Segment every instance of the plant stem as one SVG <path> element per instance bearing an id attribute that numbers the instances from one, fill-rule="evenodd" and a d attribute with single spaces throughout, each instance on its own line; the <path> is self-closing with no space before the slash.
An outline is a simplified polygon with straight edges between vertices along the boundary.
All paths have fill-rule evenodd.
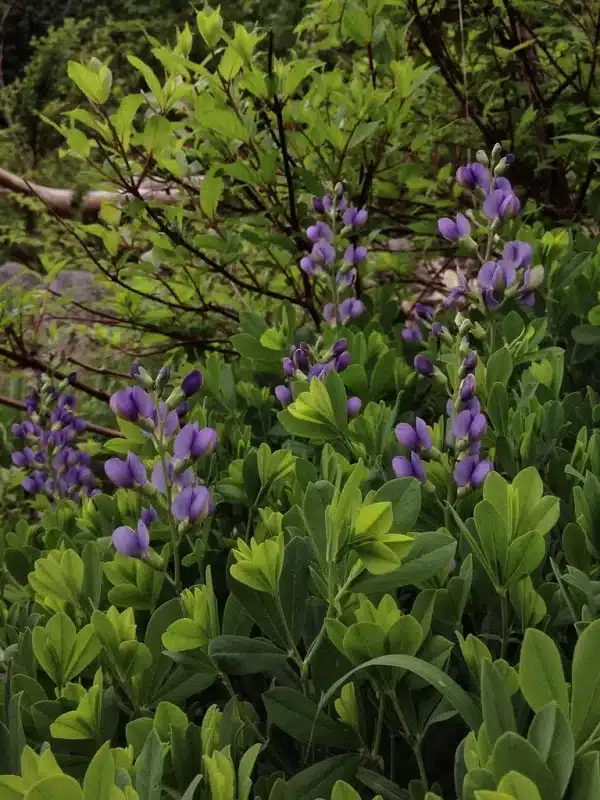
<path id="1" fill-rule="evenodd" d="M 177 529 L 177 525 L 172 513 L 172 487 L 167 468 L 167 461 L 164 443 L 164 421 L 159 412 L 158 417 L 158 430 L 155 436 L 155 442 L 160 458 L 163 471 L 168 510 L 169 522 L 173 552 L 174 574 L 174 586 L 177 593 L 181 593 L 181 566 L 179 548 L 179 533 Z M 159 406 L 159 397 L 156 401 L 157 408 Z"/>
<path id="2" fill-rule="evenodd" d="M 381 740 L 385 710 L 386 696 L 384 692 L 382 691 L 379 698 L 379 704 L 376 725 L 375 734 L 371 751 L 371 756 L 373 760 L 378 758 Z"/>
<path id="3" fill-rule="evenodd" d="M 419 739 L 413 736 L 407 724 L 397 698 L 396 694 L 394 690 L 390 690 L 388 693 L 397 716 L 400 722 L 406 740 L 413 750 L 419 771 L 420 778 L 426 791 L 428 786 L 428 781 L 424 763 L 421 751 L 421 743 Z"/>
<path id="4" fill-rule="evenodd" d="M 505 658 L 506 649 L 508 641 L 508 609 L 507 596 L 505 591 L 502 591 L 500 596 L 501 614 L 501 624 L 502 628 L 501 643 L 500 658 L 503 659 Z"/>

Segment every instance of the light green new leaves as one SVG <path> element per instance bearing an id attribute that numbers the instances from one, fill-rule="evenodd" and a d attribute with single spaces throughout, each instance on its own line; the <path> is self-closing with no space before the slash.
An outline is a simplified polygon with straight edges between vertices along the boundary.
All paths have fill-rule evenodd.
<path id="1" fill-rule="evenodd" d="M 217 604 L 213 589 L 210 570 L 207 570 L 206 585 L 196 587 L 192 590 L 185 589 L 181 595 L 181 603 L 186 615 L 185 617 L 174 621 L 163 635 L 162 640 L 166 649 L 175 652 L 179 652 L 194 649 L 209 643 L 212 639 L 219 635 L 219 622 Z"/>
<path id="2" fill-rule="evenodd" d="M 87 667 L 99 653 L 101 645 L 94 632 L 92 625 L 88 624 L 78 633 L 73 622 L 63 611 L 52 616 L 45 627 L 37 626 L 33 629 L 32 639 L 34 652 L 38 662 L 57 686 L 61 687 L 78 675 L 81 671 Z"/>
<path id="3" fill-rule="evenodd" d="M 317 441 L 322 441 L 335 437 L 341 421 L 340 415 L 335 413 L 330 395 L 323 381 L 316 379 L 311 380 L 307 391 L 301 392 L 289 406 L 278 414 L 279 420 L 288 433 Z M 344 404 L 345 406 L 345 391 L 342 384 L 341 391 L 344 395 Z M 344 420 L 346 420 L 346 412 L 344 407 Z M 341 382 L 337 373 L 333 373 L 337 378 Z"/>
<path id="4" fill-rule="evenodd" d="M 59 716 L 50 726 L 51 735 L 55 738 L 73 740 L 92 739 L 96 738 L 100 727 L 100 722 L 102 702 L 102 690 L 100 686 L 94 684 L 81 700 L 76 710 L 67 712 Z"/>
<path id="5" fill-rule="evenodd" d="M 64 611 L 67 604 L 78 606 L 83 583 L 84 571 L 83 562 L 78 554 L 73 550 L 60 551 L 52 549 L 46 557 L 37 559 L 33 570 L 28 577 L 29 582 L 36 595 L 36 600 L 41 604 L 57 612 Z"/>
<path id="6" fill-rule="evenodd" d="M 283 566 L 284 552 L 284 539 L 283 534 L 275 539 L 268 539 L 258 544 L 253 537 L 249 546 L 242 539 L 238 538 L 238 549 L 232 551 L 237 563 L 233 564 L 230 569 L 232 576 L 238 581 L 258 591 L 265 592 L 275 595 L 277 593 L 279 580 Z"/>

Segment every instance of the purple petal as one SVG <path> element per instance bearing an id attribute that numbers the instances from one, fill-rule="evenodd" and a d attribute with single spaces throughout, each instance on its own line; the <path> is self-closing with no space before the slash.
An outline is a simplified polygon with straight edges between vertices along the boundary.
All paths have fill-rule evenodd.
<path id="1" fill-rule="evenodd" d="M 321 263 L 332 264 L 336 257 L 336 252 L 333 246 L 328 241 L 321 240 L 315 244 L 312 250 L 311 255 L 314 261 Z"/>
<path id="2" fill-rule="evenodd" d="M 532 259 L 533 253 L 532 247 L 529 243 L 517 241 L 511 241 L 506 244 L 503 251 L 503 259 L 512 262 L 516 268 L 525 267 L 529 265 Z"/>
<path id="3" fill-rule="evenodd" d="M 293 401 L 293 397 L 292 393 L 290 389 L 284 385 L 278 385 L 275 389 L 275 394 L 277 398 L 280 403 L 284 408 L 289 405 Z"/>
<path id="4" fill-rule="evenodd" d="M 432 362 L 425 356 L 420 354 L 415 357 L 414 362 L 415 369 L 422 375 L 428 377 L 434 374 L 434 368 Z"/>
<path id="5" fill-rule="evenodd" d="M 457 486 L 462 487 L 466 486 L 470 481 L 474 469 L 477 463 L 477 459 L 469 456 L 456 462 L 453 474 L 453 479 Z"/>
<path id="6" fill-rule="evenodd" d="M 392 461 L 392 468 L 396 477 L 400 478 L 405 477 L 413 477 L 413 472 L 410 460 L 407 458 L 400 456 L 396 456 Z"/>
<path id="7" fill-rule="evenodd" d="M 124 419 L 131 421 L 135 420 L 137 416 L 137 407 L 133 399 L 132 392 L 131 390 L 122 390 L 113 394 L 110 399 L 109 404 L 113 412 Z"/>
<path id="8" fill-rule="evenodd" d="M 500 212 L 500 205 L 504 198 L 503 191 L 497 190 L 490 193 L 485 199 L 483 209 L 485 214 L 488 219 L 492 220 L 498 217 Z"/>
<path id="9" fill-rule="evenodd" d="M 502 260 L 498 262 L 498 270 L 502 276 L 502 282 L 503 286 L 498 288 L 504 288 L 512 285 L 516 278 L 516 272 L 515 265 L 510 261 Z"/>
<path id="10" fill-rule="evenodd" d="M 485 479 L 490 472 L 494 470 L 494 466 L 489 460 L 485 460 L 478 463 L 472 473 L 470 481 L 472 486 L 475 488 L 479 487 L 484 483 Z"/>
<path id="11" fill-rule="evenodd" d="M 309 256 L 304 256 L 300 261 L 300 268 L 307 274 L 311 276 L 316 275 L 317 270 L 317 266 L 313 259 Z"/>
<path id="12" fill-rule="evenodd" d="M 452 241 L 456 241 L 459 235 L 457 225 L 452 219 L 445 217 L 438 220 L 438 229 L 441 235 L 446 239 Z"/>
<path id="13" fill-rule="evenodd" d="M 481 407 L 479 399 L 475 395 L 467 403 L 466 407 L 470 412 L 473 417 L 477 415 L 481 412 Z"/>
<path id="14" fill-rule="evenodd" d="M 482 265 L 479 271 L 478 276 L 479 283 L 482 290 L 491 290 L 494 288 L 494 284 L 497 262 L 489 261 Z"/>
<path id="15" fill-rule="evenodd" d="M 347 413 L 349 417 L 354 417 L 358 415 L 362 406 L 362 402 L 360 398 L 355 396 L 353 396 L 347 399 Z"/>
<path id="16" fill-rule="evenodd" d="M 406 423 L 399 423 L 396 427 L 395 431 L 397 439 L 402 445 L 411 449 L 417 448 L 418 440 L 418 434 L 412 426 Z"/>
<path id="17" fill-rule="evenodd" d="M 412 322 L 408 322 L 405 326 L 401 332 L 402 339 L 405 341 L 414 341 L 419 342 L 423 340 L 423 337 L 420 328 L 416 324 Z"/>
<path id="18" fill-rule="evenodd" d="M 427 450 L 431 448 L 432 444 L 432 438 L 428 428 L 424 420 L 418 417 L 417 416 L 415 425 L 417 441 L 420 447 Z"/>
<path id="19" fill-rule="evenodd" d="M 199 391 L 203 384 L 203 373 L 199 370 L 191 370 L 184 378 L 181 384 L 181 389 L 186 397 L 190 397 Z"/>
<path id="20" fill-rule="evenodd" d="M 138 386 L 135 386 L 132 391 L 133 399 L 141 417 L 148 418 L 152 418 L 153 414 L 155 411 L 154 405 L 152 400 L 145 390 Z"/>
<path id="21" fill-rule="evenodd" d="M 142 519 L 139 519 L 137 527 L 137 537 L 139 549 L 143 553 L 147 551 L 149 547 L 150 539 L 148 528 Z"/>
<path id="22" fill-rule="evenodd" d="M 191 449 L 191 454 L 193 458 L 198 458 L 203 455 L 213 453 L 217 446 L 218 440 L 218 436 L 216 431 L 209 427 L 205 427 L 195 433 Z"/>
<path id="23" fill-rule="evenodd" d="M 141 511 L 140 518 L 148 528 L 154 521 L 158 520 L 158 514 L 154 508 L 151 506 L 148 508 L 142 508 Z"/>
<path id="24" fill-rule="evenodd" d="M 417 478 L 421 483 L 425 483 L 427 478 L 426 468 L 423 462 L 414 451 L 411 454 L 410 459 L 413 476 Z"/>
<path id="25" fill-rule="evenodd" d="M 172 436 L 177 430 L 179 426 L 179 415 L 177 410 L 173 410 L 168 413 L 167 414 L 164 421 L 164 432 L 166 436 Z"/>
<path id="26" fill-rule="evenodd" d="M 171 508 L 172 513 L 175 518 L 180 521 L 187 520 L 190 515 L 190 509 L 193 499 L 193 490 L 191 487 L 187 487 L 180 492 L 173 501 Z"/>
<path id="27" fill-rule="evenodd" d="M 127 463 L 117 458 L 112 458 L 107 460 L 104 466 L 105 472 L 107 476 L 116 486 L 124 488 L 131 488 L 134 483 L 132 474 Z"/>
<path id="28" fill-rule="evenodd" d="M 487 430 L 488 424 L 486 416 L 479 412 L 472 420 L 468 431 L 469 439 L 474 440 L 482 438 L 485 434 Z"/>
<path id="29" fill-rule="evenodd" d="M 198 487 L 191 490 L 193 494 L 189 509 L 189 518 L 191 522 L 193 522 L 199 519 L 203 519 L 207 517 L 210 509 L 211 503 L 210 493 L 206 487 Z"/>
<path id="30" fill-rule="evenodd" d="M 188 423 L 180 431 L 174 441 L 173 446 L 173 452 L 176 458 L 183 459 L 189 454 L 193 443 L 194 435 L 197 430 L 197 424 Z"/>
<path id="31" fill-rule="evenodd" d="M 162 463 L 159 461 L 155 466 L 152 472 L 151 482 L 158 491 L 164 494 L 166 493 L 166 487 L 165 476 Z M 173 473 L 173 467 L 171 463 L 167 461 L 167 471 L 170 479 L 172 479 Z"/>
<path id="32" fill-rule="evenodd" d="M 129 452 L 126 459 L 130 472 L 135 482 L 141 486 L 145 485 L 147 481 L 147 476 L 146 469 L 144 465 L 136 454 Z"/>
<path id="33" fill-rule="evenodd" d="M 135 557 L 141 554 L 140 544 L 136 533 L 130 526 L 120 526 L 113 531 L 112 538 L 113 544 L 118 552 L 129 557 Z"/>
<path id="34" fill-rule="evenodd" d="M 463 214 L 459 213 L 456 217 L 456 227 L 458 234 L 459 238 L 465 238 L 471 235 L 471 226 L 469 221 Z"/>
<path id="35" fill-rule="evenodd" d="M 459 413 L 454 419 L 452 423 L 452 433 L 455 438 L 465 438 L 468 436 L 472 418 L 471 411 L 465 410 Z"/>

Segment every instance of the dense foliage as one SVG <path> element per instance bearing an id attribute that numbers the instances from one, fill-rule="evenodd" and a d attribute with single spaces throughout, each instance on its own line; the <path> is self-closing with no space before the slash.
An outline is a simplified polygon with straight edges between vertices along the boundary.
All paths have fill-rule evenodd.
<path id="1" fill-rule="evenodd" d="M 321 1 L 305 11 L 292 52 L 277 44 L 276 8 L 263 7 L 270 31 L 224 21 L 218 9 L 202 8 L 191 26 L 183 14 L 172 45 L 153 37 L 133 46 L 126 28 L 115 51 L 118 20 L 92 32 L 85 20 L 66 22 L 39 41 L 28 66 L 3 94 L 6 108 L 19 109 L 46 65 L 68 60 L 45 136 L 40 119 L 11 118 L 6 140 L 26 130 L 37 178 L 67 176 L 72 192 L 5 177 L 16 196 L 5 239 L 21 263 L 3 266 L 1 356 L 24 371 L 4 378 L 17 397 L 0 396 L 19 416 L 1 434 L 0 623 L 0 798 L 8 800 L 399 800 L 596 800 L 600 795 L 600 696 L 597 690 L 600 457 L 600 257 L 592 223 L 595 185 L 596 5 L 540 12 L 540 3 L 493 3 L 482 18 L 479 4 Z M 448 129 L 464 149 L 449 159 Z"/>

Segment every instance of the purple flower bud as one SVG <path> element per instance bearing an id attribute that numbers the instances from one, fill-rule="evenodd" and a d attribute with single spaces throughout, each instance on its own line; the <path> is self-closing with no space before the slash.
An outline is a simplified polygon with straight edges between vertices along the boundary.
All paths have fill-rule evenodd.
<path id="1" fill-rule="evenodd" d="M 354 298 L 348 298 L 341 303 L 338 308 L 340 323 L 344 324 L 347 320 L 359 317 L 364 311 L 364 305 L 361 300 Z"/>
<path id="2" fill-rule="evenodd" d="M 136 454 L 129 452 L 124 461 L 117 458 L 112 458 L 107 461 L 104 466 L 107 477 L 117 486 L 123 488 L 131 488 L 136 485 L 145 486 L 147 479 L 146 468 Z"/>
<path id="3" fill-rule="evenodd" d="M 445 334 L 447 330 L 440 322 L 434 322 L 431 327 L 431 331 L 432 335 L 438 338 Z"/>
<path id="4" fill-rule="evenodd" d="M 336 257 L 336 252 L 333 246 L 327 240 L 321 240 L 316 242 L 311 252 L 312 260 L 318 264 L 332 264 Z"/>
<path id="5" fill-rule="evenodd" d="M 136 532 L 130 526 L 121 526 L 114 530 L 112 537 L 113 544 L 118 552 L 129 557 L 140 558 L 144 557 L 148 551 L 150 539 L 148 529 L 143 521 L 139 519 Z"/>
<path id="6" fill-rule="evenodd" d="M 414 362 L 414 366 L 417 372 L 422 375 L 427 377 L 431 377 L 434 373 L 434 367 L 431 361 L 427 357 L 422 354 L 420 354 L 415 357 Z"/>
<path id="7" fill-rule="evenodd" d="M 130 373 L 131 377 L 136 378 L 139 376 L 140 372 L 140 366 L 138 362 L 133 362 L 130 367 Z"/>
<path id="8" fill-rule="evenodd" d="M 469 428 L 469 439 L 472 441 L 481 439 L 487 431 L 488 424 L 486 416 L 482 413 L 478 413 L 473 418 Z"/>
<path id="9" fill-rule="evenodd" d="M 435 309 L 431 306 L 420 303 L 416 303 L 414 308 L 417 318 L 421 321 L 431 321 L 435 314 Z"/>
<path id="10" fill-rule="evenodd" d="M 365 262 L 367 255 L 367 249 L 363 246 L 357 246 L 354 244 L 350 244 L 346 249 L 344 253 L 344 260 L 351 264 L 355 264 L 355 265 Z"/>
<path id="11" fill-rule="evenodd" d="M 471 398 L 475 393 L 476 388 L 476 384 L 474 375 L 470 374 L 462 381 L 459 391 L 459 396 L 461 401 L 465 402 L 471 399 Z"/>
<path id="12" fill-rule="evenodd" d="M 502 219 L 515 216 L 519 213 L 520 207 L 520 201 L 514 193 L 510 183 L 506 178 L 500 177 L 495 179 L 494 184 L 494 189 L 489 193 L 484 202 L 483 210 L 488 219 L 493 220 L 497 218 Z"/>
<path id="13" fill-rule="evenodd" d="M 157 382 L 165 382 L 168 380 L 170 373 L 170 369 L 168 364 L 166 364 L 161 367 L 157 376 Z"/>
<path id="14" fill-rule="evenodd" d="M 335 370 L 338 372 L 342 372 L 350 365 L 351 361 L 351 357 L 349 351 L 345 351 L 339 355 L 335 357 Z"/>
<path id="15" fill-rule="evenodd" d="M 438 220 L 438 229 L 441 235 L 448 240 L 453 241 L 457 241 L 470 236 L 471 230 L 471 226 L 468 220 L 464 215 L 459 213 L 456 217 L 456 221 L 446 217 L 442 218 Z"/>
<path id="16" fill-rule="evenodd" d="M 468 188 L 473 189 L 477 187 L 485 189 L 487 191 L 489 187 L 490 178 L 488 169 L 481 164 L 477 163 L 473 163 L 459 168 L 456 174 L 456 179 L 459 184 Z"/>
<path id="17" fill-rule="evenodd" d="M 502 291 L 507 287 L 513 284 L 516 278 L 516 270 L 514 264 L 510 261 L 501 260 L 497 262 L 489 261 L 483 264 L 478 273 L 478 278 L 480 286 L 483 291 L 492 291 L 497 290 Z"/>
<path id="18" fill-rule="evenodd" d="M 397 425 L 395 430 L 396 436 L 400 444 L 410 449 L 416 448 L 417 444 L 417 435 L 415 429 L 407 423 L 401 423 Z"/>
<path id="19" fill-rule="evenodd" d="M 197 423 L 189 423 L 183 427 L 175 439 L 173 446 L 173 453 L 177 459 L 185 459 L 188 455 L 195 460 L 203 455 L 212 453 L 216 449 L 218 438 L 216 431 L 214 429 L 207 427 L 199 429 Z"/>
<path id="20" fill-rule="evenodd" d="M 180 419 L 186 415 L 189 411 L 189 405 L 187 402 L 183 401 L 177 406 L 176 411 L 178 418 Z"/>
<path id="21" fill-rule="evenodd" d="M 479 457 L 470 455 L 456 462 L 453 475 L 455 483 L 460 487 L 464 487 L 470 484 L 474 488 L 481 486 L 490 472 L 494 469 L 493 464 L 489 461 L 479 461 Z"/>
<path id="22" fill-rule="evenodd" d="M 182 382 L 181 387 L 185 397 L 190 397 L 199 391 L 203 383 L 203 375 L 201 371 L 197 370 L 193 370 L 185 376 Z"/>
<path id="23" fill-rule="evenodd" d="M 400 478 L 405 477 L 413 477 L 425 484 L 427 477 L 426 469 L 424 464 L 417 454 L 413 451 L 408 458 L 400 456 L 395 457 L 392 462 L 392 468 L 396 476 Z"/>
<path id="24" fill-rule="evenodd" d="M 368 213 L 365 208 L 358 209 L 351 205 L 344 213 L 342 218 L 344 225 L 348 226 L 357 227 L 361 226 L 367 221 Z"/>
<path id="25" fill-rule="evenodd" d="M 343 352 L 347 350 L 348 343 L 347 339 L 340 339 L 335 342 L 333 346 L 332 351 L 334 356 L 340 356 Z"/>
<path id="26" fill-rule="evenodd" d="M 308 237 L 311 242 L 316 243 L 320 241 L 331 242 L 333 237 L 333 233 L 329 225 L 323 221 L 317 221 L 316 223 L 308 228 L 306 232 Z"/>
<path id="27" fill-rule="evenodd" d="M 328 194 L 326 194 L 322 199 L 323 208 L 326 213 L 332 212 L 331 211 L 333 207 L 333 198 Z"/>
<path id="28" fill-rule="evenodd" d="M 325 211 L 323 200 L 319 197 L 313 196 L 312 199 L 312 206 L 313 210 L 317 213 L 324 213 Z"/>
<path id="29" fill-rule="evenodd" d="M 405 341 L 410 341 L 419 342 L 423 340 L 423 337 L 420 329 L 416 323 L 412 322 L 407 322 L 405 326 L 401 332 L 402 339 Z"/>
<path id="30" fill-rule="evenodd" d="M 306 351 L 301 347 L 295 350 L 293 354 L 292 360 L 296 368 L 305 373 L 308 371 L 310 365 L 308 356 Z"/>
<path id="31" fill-rule="evenodd" d="M 11 431 L 14 437 L 19 438 L 25 438 L 25 432 L 22 425 L 20 424 L 13 424 L 11 428 Z"/>
<path id="32" fill-rule="evenodd" d="M 461 366 L 463 372 L 471 372 L 475 369 L 477 365 L 478 359 L 477 353 L 473 351 L 469 351 L 465 356 Z"/>
<path id="33" fill-rule="evenodd" d="M 311 256 L 304 256 L 300 261 L 300 267 L 304 273 L 310 276 L 315 276 L 319 269 L 319 267 Z"/>
<path id="34" fill-rule="evenodd" d="M 67 381 L 70 385 L 74 385 L 76 381 L 77 377 L 77 373 L 74 371 L 69 373 L 66 377 Z"/>
<path id="35" fill-rule="evenodd" d="M 276 396 L 282 407 L 286 407 L 292 402 L 293 398 L 292 393 L 290 389 L 284 385 L 278 385 L 274 391 Z"/>
<path id="36" fill-rule="evenodd" d="M 506 244 L 503 250 L 503 260 L 511 262 L 516 269 L 529 266 L 532 260 L 533 252 L 531 245 L 529 243 L 517 241 L 511 241 Z"/>
<path id="37" fill-rule="evenodd" d="M 204 519 L 211 513 L 212 507 L 212 498 L 207 488 L 205 486 L 184 488 L 173 501 L 171 508 L 173 515 L 177 520 L 193 522 Z"/>
<path id="38" fill-rule="evenodd" d="M 285 358 L 282 363 L 284 375 L 287 377 L 292 377 L 295 373 L 295 369 L 294 364 L 290 358 Z"/>
<path id="39" fill-rule="evenodd" d="M 472 472 L 470 480 L 471 485 L 475 488 L 482 486 L 488 474 L 494 470 L 494 465 L 488 460 L 484 460 L 479 462 Z"/>
<path id="40" fill-rule="evenodd" d="M 143 523 L 148 527 L 155 521 L 158 520 L 158 514 L 154 508 L 151 506 L 148 508 L 142 508 L 140 516 Z"/>
<path id="41" fill-rule="evenodd" d="M 362 402 L 360 398 L 355 396 L 353 396 L 347 399 L 347 412 L 349 417 L 354 417 L 358 415 L 360 411 L 362 406 Z"/>

